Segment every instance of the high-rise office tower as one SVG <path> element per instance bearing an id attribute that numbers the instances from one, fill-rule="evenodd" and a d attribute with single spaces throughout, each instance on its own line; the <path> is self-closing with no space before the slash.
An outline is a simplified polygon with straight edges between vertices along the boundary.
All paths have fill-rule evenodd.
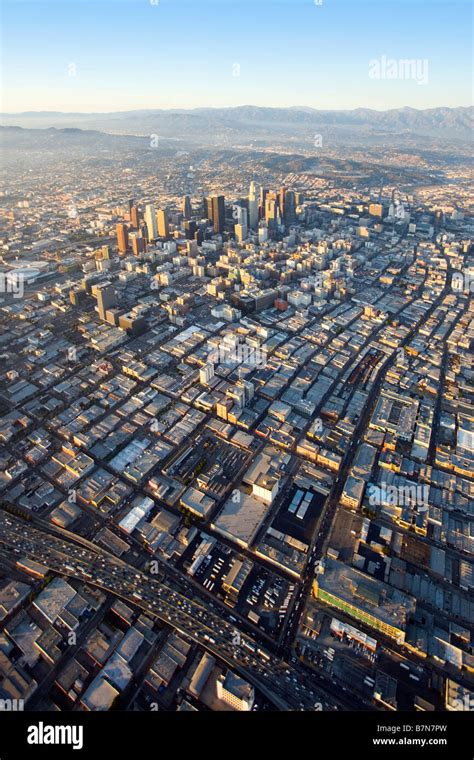
<path id="1" fill-rule="evenodd" d="M 131 220 L 131 226 L 136 229 L 140 228 L 139 227 L 140 219 L 140 215 L 137 207 L 133 206 L 131 210 L 130 218 Z"/>
<path id="2" fill-rule="evenodd" d="M 247 225 L 237 224 L 234 227 L 235 239 L 240 243 L 247 239 L 248 234 L 248 230 Z"/>
<path id="3" fill-rule="evenodd" d="M 213 220 L 212 219 L 212 198 L 203 197 L 203 215 L 205 219 Z"/>
<path id="4" fill-rule="evenodd" d="M 157 214 L 158 236 L 168 238 L 169 236 L 169 230 L 168 213 L 166 209 L 158 209 Z"/>
<path id="5" fill-rule="evenodd" d="M 205 385 L 209 383 L 214 376 L 214 363 L 208 362 L 204 367 L 199 370 L 199 382 Z"/>
<path id="6" fill-rule="evenodd" d="M 268 239 L 268 227 L 267 223 L 263 220 L 259 223 L 258 233 L 258 237 L 259 243 L 263 243 L 267 241 Z"/>
<path id="7" fill-rule="evenodd" d="M 156 216 L 155 207 L 151 204 L 146 205 L 145 212 L 145 221 L 147 229 L 147 236 L 148 240 L 155 240 L 158 236 Z"/>
<path id="8" fill-rule="evenodd" d="M 286 187 L 282 186 L 279 191 L 279 195 L 278 199 L 280 212 L 281 217 L 284 218 L 285 212 L 285 198 L 287 190 Z"/>
<path id="9" fill-rule="evenodd" d="M 256 230 L 258 223 L 258 205 L 257 188 L 256 184 L 253 180 L 250 185 L 248 200 L 249 212 L 249 225 L 251 229 Z"/>
<path id="10" fill-rule="evenodd" d="M 296 196 L 294 192 L 288 190 L 285 194 L 284 211 L 284 215 L 285 223 L 288 224 L 294 223 L 296 220 Z"/>
<path id="11" fill-rule="evenodd" d="M 192 220 L 187 220 L 189 221 L 185 221 L 184 228 L 185 234 L 185 238 L 188 240 L 193 240 L 195 236 L 197 227 L 196 226 L 196 222 Z"/>
<path id="12" fill-rule="evenodd" d="M 275 229 L 278 222 L 279 212 L 278 201 L 276 197 L 271 197 L 276 194 L 272 194 L 268 193 L 265 203 L 265 221 L 267 222 L 269 229 Z"/>
<path id="13" fill-rule="evenodd" d="M 126 253 L 129 247 L 128 232 L 128 228 L 126 224 L 122 223 L 118 223 L 116 226 L 117 239 L 117 243 L 118 247 L 120 253 Z"/>
<path id="14" fill-rule="evenodd" d="M 212 196 L 212 219 L 214 228 L 214 232 L 218 233 L 222 233 L 224 229 L 225 223 L 225 200 L 224 196 L 220 195 L 218 196 Z"/>
<path id="15" fill-rule="evenodd" d="M 251 401 L 254 396 L 255 391 L 255 387 L 254 385 L 251 381 L 247 381 L 243 380 L 243 386 L 245 390 L 245 395 L 246 403 L 250 401 Z"/>
<path id="16" fill-rule="evenodd" d="M 93 285 L 91 293 L 96 297 L 97 301 L 99 317 L 105 321 L 106 319 L 106 312 L 114 306 L 116 305 L 116 298 L 114 286 L 109 282 Z"/>
<path id="17" fill-rule="evenodd" d="M 268 189 L 261 186 L 260 191 L 259 214 L 259 220 L 265 218 L 265 208 L 266 198 L 268 193 Z"/>
<path id="18" fill-rule="evenodd" d="M 132 250 L 134 255 L 137 256 L 145 251 L 145 239 L 140 235 L 134 235 L 132 238 Z"/>
<path id="19" fill-rule="evenodd" d="M 182 212 L 185 220 L 190 220 L 190 219 L 192 215 L 192 210 L 190 198 L 188 195 L 185 195 L 183 199 L 182 208 Z"/>

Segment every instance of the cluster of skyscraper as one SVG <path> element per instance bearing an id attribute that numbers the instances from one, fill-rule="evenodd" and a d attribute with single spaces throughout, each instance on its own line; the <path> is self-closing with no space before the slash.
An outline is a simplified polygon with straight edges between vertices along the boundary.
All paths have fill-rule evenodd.
<path id="1" fill-rule="evenodd" d="M 230 207 L 226 207 L 226 201 L 224 195 L 214 195 L 203 198 L 201 214 L 197 208 L 194 213 L 189 195 L 184 196 L 181 208 L 180 222 L 186 239 L 195 240 L 200 244 L 208 236 L 227 233 L 239 242 L 245 241 L 250 233 L 258 234 L 259 242 L 263 242 L 297 220 L 297 207 L 303 200 L 301 194 L 282 187 L 277 191 L 259 188 L 253 180 L 250 184 L 248 197 L 240 199 Z M 147 204 L 143 214 L 131 199 L 128 203 L 128 223 L 120 222 L 116 227 L 118 249 L 121 254 L 131 250 L 135 256 L 144 251 L 148 242 L 170 238 L 170 214 L 167 209 L 155 209 L 154 204 Z M 171 214 L 171 221 L 176 221 L 176 214 Z"/>

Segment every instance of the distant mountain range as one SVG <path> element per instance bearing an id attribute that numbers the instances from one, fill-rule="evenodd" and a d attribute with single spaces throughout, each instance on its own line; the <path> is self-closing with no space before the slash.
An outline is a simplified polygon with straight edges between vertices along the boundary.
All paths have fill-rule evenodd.
<path id="1" fill-rule="evenodd" d="M 0 125 L 15 126 L 32 129 L 67 128 L 98 131 L 115 135 L 146 136 L 157 135 L 161 138 L 202 145 L 269 146 L 275 140 L 295 145 L 307 143 L 311 145 L 315 135 L 321 135 L 326 144 L 330 142 L 376 142 L 393 140 L 399 142 L 426 137 L 466 142 L 472 139 L 474 107 L 442 108 L 421 110 L 407 108 L 379 111 L 363 108 L 352 110 L 327 111 L 303 107 L 283 108 L 272 108 L 253 106 L 242 106 L 233 108 L 202 108 L 190 110 L 144 110 L 104 113 L 28 112 L 0 114 Z"/>
<path id="2" fill-rule="evenodd" d="M 23 151 L 84 149 L 88 151 L 106 151 L 115 149 L 140 150 L 147 150 L 150 146 L 150 137 L 122 134 L 111 134 L 95 130 L 83 129 L 67 127 L 63 128 L 50 127 L 46 128 L 28 128 L 16 126 L 0 126 L 0 134 L 1 144 L 4 149 L 12 148 Z M 170 141 L 163 139 L 164 146 Z"/>

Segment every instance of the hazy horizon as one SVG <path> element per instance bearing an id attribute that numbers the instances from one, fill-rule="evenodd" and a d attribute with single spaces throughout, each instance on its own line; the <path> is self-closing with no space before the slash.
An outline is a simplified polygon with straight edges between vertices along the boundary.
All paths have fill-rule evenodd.
<path id="1" fill-rule="evenodd" d="M 330 112 L 373 111 L 381 113 L 392 111 L 410 110 L 420 112 L 442 109 L 454 110 L 459 109 L 474 109 L 473 104 L 452 106 L 441 104 L 424 108 L 416 108 L 408 105 L 391 108 L 377 108 L 363 105 L 352 108 L 320 108 L 316 106 L 296 105 L 261 106 L 255 103 L 243 103 L 230 106 L 206 106 L 208 105 L 189 107 L 158 107 L 110 110 L 97 110 L 93 111 L 44 109 L 39 110 L 31 109 L 20 111 L 12 111 L 0 110 L 0 114 L 11 115 L 44 114 L 59 114 L 74 115 L 78 114 L 89 115 L 94 114 L 107 115 L 117 113 L 133 113 L 145 111 L 173 111 L 234 110 L 248 108 L 261 108 L 279 110 L 309 110 Z"/>
<path id="2" fill-rule="evenodd" d="M 8 0 L 3 5 L 3 113 L 21 113 L 40 110 L 80 113 L 103 113 L 149 109 L 233 108 L 249 102 L 268 107 L 294 107 L 324 110 L 351 110 L 358 107 L 386 110 L 401 108 L 467 107 L 471 102 L 472 51 L 469 2 L 407 2 L 403 0 L 355 3 L 319 0 L 209 2 L 191 3 L 184 0 L 123 0 L 119 2 L 73 0 L 68 3 Z M 399 71 L 370 74 L 371 62 L 394 61 L 395 67 L 412 60 L 417 67 L 410 73 Z"/>

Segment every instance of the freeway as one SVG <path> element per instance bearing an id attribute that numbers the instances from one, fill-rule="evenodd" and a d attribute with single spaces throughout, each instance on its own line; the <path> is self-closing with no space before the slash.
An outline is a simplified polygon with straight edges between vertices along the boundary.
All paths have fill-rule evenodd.
<path id="1" fill-rule="evenodd" d="M 280 710 L 305 710 L 336 709 L 342 704 L 334 695 L 328 696 L 310 685 L 306 671 L 297 664 L 289 664 L 261 648 L 248 634 L 244 634 L 206 608 L 188 599 L 154 578 L 99 550 L 93 552 L 84 547 L 48 534 L 3 511 L 0 515 L 0 543 L 9 553 L 32 558 L 57 573 L 79 579 L 121 597 L 175 628 L 184 636 L 200 645 L 250 681 Z"/>
<path id="2" fill-rule="evenodd" d="M 263 651 L 251 636 L 239 630 L 221 615 L 210 611 L 208 607 L 189 600 L 167 586 L 158 577 L 151 578 L 140 570 L 117 560 L 94 546 L 75 547 L 79 537 L 74 540 L 60 535 L 52 546 L 51 527 L 44 525 L 43 540 L 34 538 L 34 531 L 31 527 L 19 538 L 21 550 L 26 551 L 52 570 L 99 586 L 126 599 L 182 631 L 185 636 L 197 638 L 203 646 L 245 673 L 249 679 L 272 695 L 273 702 L 283 709 L 290 707 L 308 709 L 314 708 L 315 695 L 307 686 L 308 672 L 299 664 L 288 666 L 283 660 Z M 309 589 L 317 556 L 323 553 L 324 540 L 330 527 L 337 502 L 334 492 L 328 501 L 333 510 L 326 508 L 321 525 L 321 532 L 312 548 L 306 582 L 298 594 L 297 603 L 292 613 L 287 637 L 281 648 L 282 659 L 290 650 L 292 637 L 298 621 L 300 608 Z M 332 705 L 341 704 L 340 694 L 326 682 L 317 685 L 325 695 L 330 695 Z M 351 460 L 357 439 L 355 435 L 344 464 L 346 469 Z M 183 584 L 183 579 L 169 568 L 163 568 L 167 575 L 174 575 L 173 582 Z M 17 550 L 4 541 L 11 536 L 8 530 L 2 541 L 12 552 Z M 376 330 L 364 344 L 364 348 L 380 330 Z M 340 476 L 335 489 L 342 487 L 343 480 Z M 90 569 L 97 569 L 97 576 L 93 578 Z M 234 640 L 237 635 L 241 643 L 236 645 Z M 332 392 L 338 378 L 330 388 L 328 394 Z M 108 470 L 107 463 L 99 461 Z M 236 625 L 243 627 L 240 621 Z"/>

